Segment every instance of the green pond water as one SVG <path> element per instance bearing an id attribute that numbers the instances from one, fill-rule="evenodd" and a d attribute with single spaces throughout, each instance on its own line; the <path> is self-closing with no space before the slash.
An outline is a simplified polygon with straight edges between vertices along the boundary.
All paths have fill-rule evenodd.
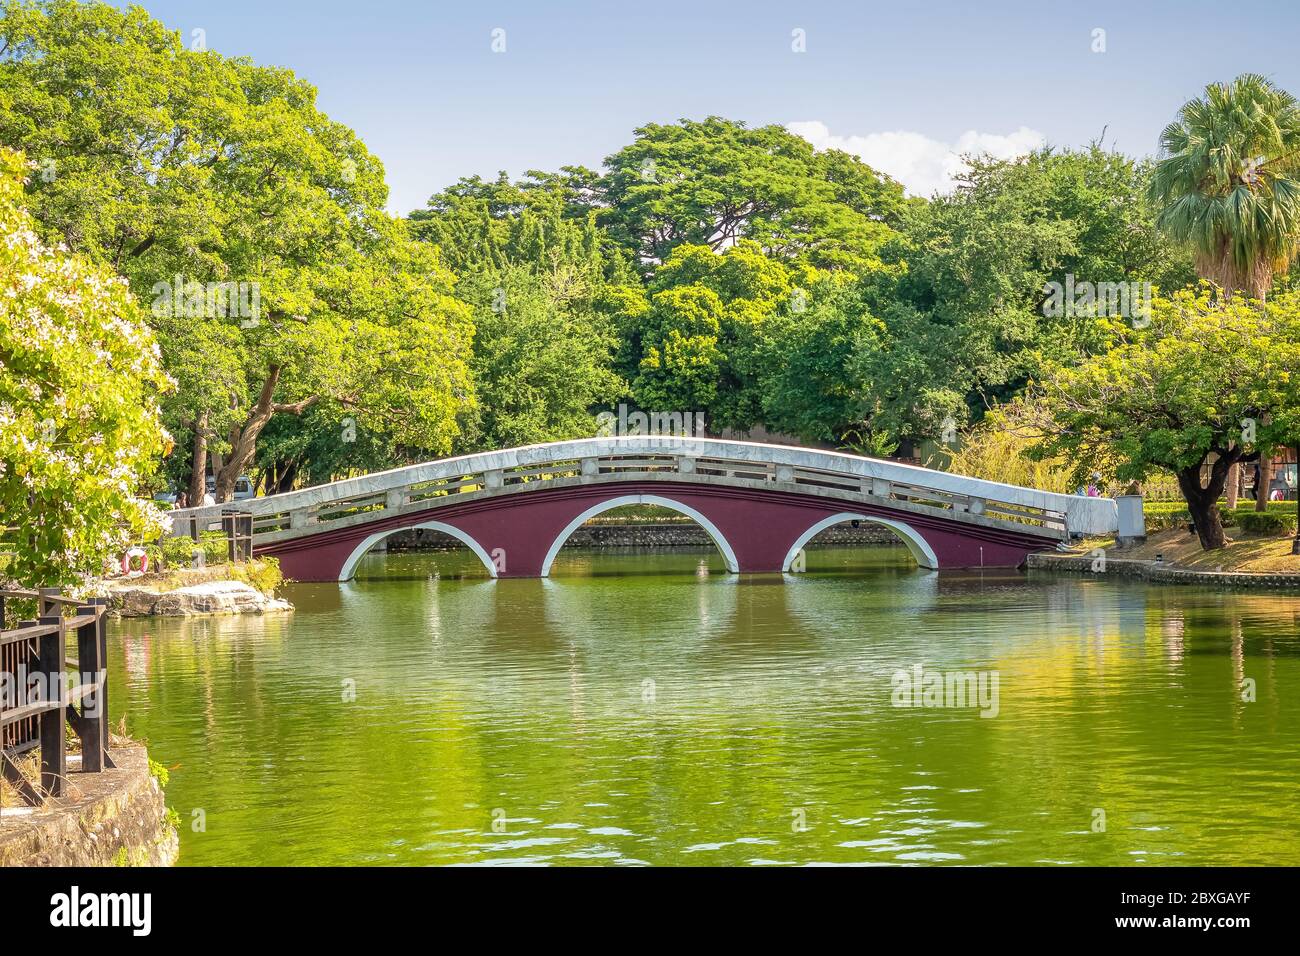
<path id="1" fill-rule="evenodd" d="M 489 581 L 469 552 L 369 555 L 349 585 L 289 585 L 293 614 L 116 622 L 110 629 L 111 709 L 171 772 L 167 798 L 181 818 L 181 864 L 342 864 L 1300 864 L 1300 598 L 1154 586 L 1109 578 L 920 572 L 902 547 L 810 549 L 806 575 L 729 576 L 714 552 L 563 552 L 551 579 Z M 962 706 L 907 706 L 918 668 L 986 692 L 984 699 L 929 699 Z"/>

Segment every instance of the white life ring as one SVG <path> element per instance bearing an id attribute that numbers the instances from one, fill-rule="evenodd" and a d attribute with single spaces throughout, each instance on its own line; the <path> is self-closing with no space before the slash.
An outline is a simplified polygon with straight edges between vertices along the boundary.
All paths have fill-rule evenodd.
<path id="1" fill-rule="evenodd" d="M 143 548 L 133 547 L 126 551 L 121 560 L 122 573 L 129 578 L 136 578 L 141 576 L 149 570 L 149 558 L 147 553 Z M 139 569 L 133 569 L 133 563 L 135 559 L 139 559 Z"/>

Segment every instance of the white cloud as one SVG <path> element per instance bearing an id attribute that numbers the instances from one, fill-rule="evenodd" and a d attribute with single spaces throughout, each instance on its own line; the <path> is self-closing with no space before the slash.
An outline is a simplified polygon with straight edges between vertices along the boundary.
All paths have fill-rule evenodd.
<path id="1" fill-rule="evenodd" d="M 818 149 L 836 148 L 858 156 L 863 162 L 899 181 L 909 194 L 930 197 L 935 191 L 946 192 L 953 188 L 955 177 L 964 170 L 963 154 L 986 153 L 998 159 L 1008 159 L 1025 154 L 1046 143 L 1043 133 L 1023 126 L 1005 135 L 970 130 L 962 134 L 955 143 L 948 143 L 911 131 L 876 132 L 863 135 L 835 135 L 821 121 L 802 121 L 786 124 L 789 131 L 806 139 Z"/>

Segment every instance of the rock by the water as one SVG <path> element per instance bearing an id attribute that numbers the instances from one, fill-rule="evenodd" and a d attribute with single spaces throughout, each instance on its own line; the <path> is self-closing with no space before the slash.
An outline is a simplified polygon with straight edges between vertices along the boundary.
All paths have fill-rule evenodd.
<path id="1" fill-rule="evenodd" d="M 242 582 L 225 580 L 200 583 L 161 593 L 141 587 L 114 588 L 110 592 L 110 607 L 124 618 L 152 615 L 181 616 L 211 614 L 269 613 L 293 610 L 287 601 L 270 597 Z"/>
<path id="2" fill-rule="evenodd" d="M 246 613 L 265 613 L 269 611 L 280 611 L 289 609 L 287 602 L 268 597 L 245 583 L 232 581 L 216 581 L 188 586 L 163 594 L 153 608 L 155 614 L 169 616 L 199 614 Z"/>
<path id="3" fill-rule="evenodd" d="M 134 587 L 117 588 L 110 592 L 110 609 L 117 611 L 122 617 L 133 617 L 152 615 L 154 607 L 162 595 L 158 592 L 146 588 Z"/>

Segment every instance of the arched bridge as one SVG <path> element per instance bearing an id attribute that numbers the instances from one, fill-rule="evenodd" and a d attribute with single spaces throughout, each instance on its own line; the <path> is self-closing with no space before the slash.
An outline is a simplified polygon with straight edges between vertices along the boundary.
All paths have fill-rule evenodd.
<path id="1" fill-rule="evenodd" d="M 252 513 L 254 554 L 276 556 L 288 578 L 305 581 L 349 580 L 360 557 L 386 536 L 401 529 L 432 528 L 452 536 L 473 550 L 493 577 L 545 577 L 564 542 L 579 525 L 608 509 L 631 503 L 660 505 L 695 519 L 712 537 L 731 572 L 780 572 L 789 570 L 801 548 L 821 529 L 852 518 L 888 526 L 900 537 L 923 568 L 1020 567 L 1028 553 L 1054 548 L 1072 535 L 1113 533 L 1118 529 L 1115 500 L 1043 492 L 894 462 L 820 450 L 757 443 L 662 436 L 627 436 L 558 442 L 445 459 L 268 497 L 173 512 L 175 534 L 218 521 L 223 509 Z"/>

